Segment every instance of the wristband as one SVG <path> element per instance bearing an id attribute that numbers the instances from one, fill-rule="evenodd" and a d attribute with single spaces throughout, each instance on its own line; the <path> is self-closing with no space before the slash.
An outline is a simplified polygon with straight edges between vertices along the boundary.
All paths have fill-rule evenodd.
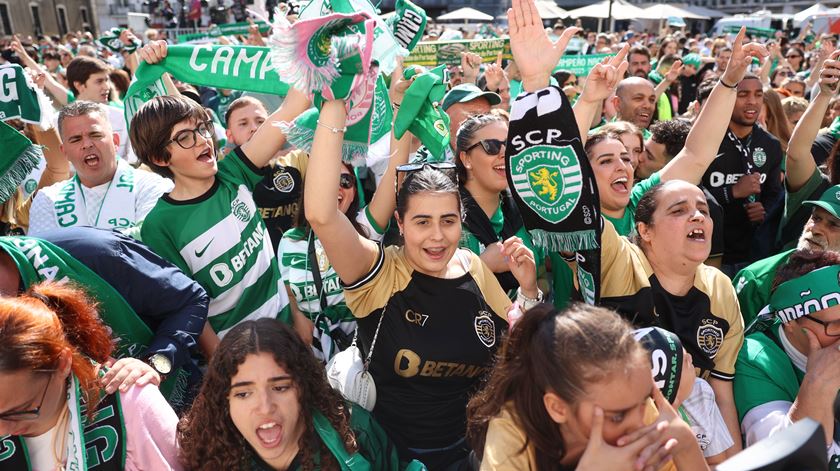
<path id="1" fill-rule="evenodd" d="M 318 120 L 317 121 L 317 125 L 329 129 L 333 134 L 343 133 L 347 131 L 347 127 L 339 128 L 333 127 L 323 123 Z"/>
<path id="2" fill-rule="evenodd" d="M 719 83 L 725 87 L 731 89 L 737 89 L 738 86 L 740 82 L 739 82 L 734 85 L 730 85 L 724 82 L 724 81 L 721 76 L 720 80 L 719 78 Z"/>
<path id="3" fill-rule="evenodd" d="M 521 308 L 526 311 L 532 308 L 543 301 L 543 292 L 538 288 L 537 298 L 530 298 L 525 295 L 520 286 L 517 290 L 517 296 L 516 300 L 519 305 L 523 307 Z"/>

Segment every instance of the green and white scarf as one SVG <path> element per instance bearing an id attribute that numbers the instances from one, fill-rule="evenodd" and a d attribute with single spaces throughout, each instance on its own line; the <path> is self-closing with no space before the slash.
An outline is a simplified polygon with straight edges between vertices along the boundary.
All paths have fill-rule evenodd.
<path id="1" fill-rule="evenodd" d="M 769 306 L 761 312 L 773 312 L 782 323 L 787 323 L 802 317 L 840 304 L 840 265 L 832 265 L 815 270 L 807 274 L 783 283 L 776 288 L 771 295 Z"/>
<path id="2" fill-rule="evenodd" d="M 125 229 L 136 225 L 135 215 L 134 170 L 128 163 L 120 159 L 114 176 L 109 183 L 94 220 L 89 220 L 86 200 L 82 185 L 77 175 L 67 181 L 63 186 L 44 190 L 53 201 L 56 221 L 60 227 L 83 226 L 117 229 Z"/>
<path id="3" fill-rule="evenodd" d="M 425 10 L 408 0 L 396 0 L 394 15 L 388 17 L 385 21 L 390 27 L 393 34 L 398 43 L 408 51 L 413 50 L 424 34 L 427 21 L 427 17 Z"/>
<path id="4" fill-rule="evenodd" d="M 0 250 L 4 251 L 12 258 L 18 269 L 24 290 L 41 281 L 72 282 L 82 288 L 97 301 L 99 314 L 102 320 L 111 330 L 116 345 L 114 358 L 138 357 L 152 341 L 154 334 L 122 296 L 106 281 L 88 267 L 57 246 L 47 241 L 29 237 L 0 237 Z M 173 373 L 160 387 L 162 393 L 170 402 L 183 400 L 185 373 L 182 369 Z"/>
<path id="5" fill-rule="evenodd" d="M 115 53 L 118 53 L 123 50 L 129 53 L 133 52 L 142 45 L 142 41 L 136 38 L 133 40 L 131 45 L 125 45 L 120 39 L 120 35 L 125 29 L 123 28 L 115 27 L 104 33 L 96 40 L 97 44 Z"/>
<path id="6" fill-rule="evenodd" d="M 207 32 L 182 34 L 177 36 L 178 43 L 182 43 L 210 38 L 216 38 L 222 36 L 245 35 L 249 34 L 250 23 L 246 22 L 238 22 L 238 23 L 215 25 L 209 28 Z M 254 22 L 258 27 L 260 33 L 265 33 L 270 30 L 270 25 L 264 21 L 258 20 Z"/>
<path id="7" fill-rule="evenodd" d="M 177 45 L 169 47 L 167 57 L 162 61 L 153 65 L 141 61 L 124 100 L 126 124 L 130 127 L 131 119 L 141 106 L 155 97 L 168 94 L 160 77 L 168 71 L 175 79 L 195 85 L 285 96 L 289 86 L 281 81 L 272 67 L 269 47 L 244 46 L 208 45 Z"/>
<path id="8" fill-rule="evenodd" d="M 405 132 L 409 131 L 420 140 L 434 158 L 443 158 L 444 151 L 450 145 L 449 116 L 441 109 L 440 104 L 446 92 L 447 84 L 444 80 L 445 66 L 440 66 L 430 71 L 423 70 L 421 74 L 415 77 L 413 82 L 406 91 L 394 123 L 394 134 L 397 139 L 401 139 Z M 405 75 L 407 79 L 413 73 L 413 69 L 407 69 Z"/>
<path id="9" fill-rule="evenodd" d="M 126 432 L 119 393 L 101 396 L 93 420 L 89 421 L 85 414 L 87 405 L 82 399 L 80 384 L 76 376 L 71 374 L 70 386 L 67 392 L 67 405 L 69 416 L 69 424 L 67 432 L 67 444 L 65 469 L 69 471 L 73 470 L 116 471 L 125 469 L 127 445 L 126 440 Z M 0 438 L 0 469 L 31 470 L 31 461 L 25 441 L 21 437 L 8 435 Z"/>
<path id="10" fill-rule="evenodd" d="M 0 159 L 0 203 L 6 202 L 16 191 L 18 187 L 31 171 L 39 165 L 43 158 L 42 147 L 33 145 L 25 136 L 4 122 L 0 121 L 0 141 L 5 149 L 3 155 Z"/>
<path id="11" fill-rule="evenodd" d="M 54 115 L 53 107 L 49 99 L 31 80 L 20 65 L 8 63 L 0 66 L 0 116 L 0 120 L 19 119 L 27 123 L 35 124 L 43 129 L 47 129 L 51 127 Z"/>

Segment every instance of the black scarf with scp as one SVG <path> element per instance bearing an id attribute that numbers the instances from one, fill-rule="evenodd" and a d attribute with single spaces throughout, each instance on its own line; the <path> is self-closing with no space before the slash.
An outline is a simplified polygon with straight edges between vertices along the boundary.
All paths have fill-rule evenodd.
<path id="1" fill-rule="evenodd" d="M 600 295 L 600 247 L 601 217 L 598 193 L 594 175 L 584 150 L 571 104 L 561 89 L 555 85 L 535 92 L 520 94 L 512 106 L 506 150 L 506 172 L 511 193 L 535 245 L 554 252 L 574 253 L 577 266 L 577 276 L 580 294 L 585 302 L 592 304 L 597 303 Z"/>

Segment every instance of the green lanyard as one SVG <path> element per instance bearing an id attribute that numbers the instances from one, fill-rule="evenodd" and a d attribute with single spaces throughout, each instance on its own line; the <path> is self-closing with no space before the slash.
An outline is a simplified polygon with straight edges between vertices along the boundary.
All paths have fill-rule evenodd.
<path id="1" fill-rule="evenodd" d="M 685 422 L 690 425 L 692 423 L 691 422 L 683 406 L 681 404 L 677 409 L 677 410 L 684 421 Z"/>
<path id="2" fill-rule="evenodd" d="M 102 200 L 100 203 L 98 210 L 96 214 L 96 219 L 92 226 L 94 227 L 98 227 L 98 223 L 101 213 L 102 209 L 107 198 L 110 188 L 113 183 L 114 177 L 109 182 Z M 81 183 L 78 177 L 78 173 L 74 176 L 75 182 L 79 185 L 81 197 L 85 205 L 85 212 L 87 206 L 85 197 L 84 192 L 84 188 Z"/>

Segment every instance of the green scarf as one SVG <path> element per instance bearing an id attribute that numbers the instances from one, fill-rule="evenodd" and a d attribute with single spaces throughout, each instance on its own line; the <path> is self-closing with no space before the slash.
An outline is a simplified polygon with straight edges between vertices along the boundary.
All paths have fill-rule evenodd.
<path id="1" fill-rule="evenodd" d="M 831 307 L 840 304 L 840 265 L 832 265 L 815 270 L 807 274 L 783 283 L 774 290 L 770 297 L 769 310 L 774 312 L 782 323 L 787 323 L 802 317 Z"/>
<path id="2" fill-rule="evenodd" d="M 607 57 L 611 57 L 615 54 L 591 54 L 589 55 L 564 55 L 560 60 L 554 71 L 565 70 L 570 72 L 579 77 L 586 76 L 595 65 L 600 63 Z"/>
<path id="3" fill-rule="evenodd" d="M 42 91 L 33 84 L 28 76 L 20 65 L 10 64 L 0 65 L 0 116 L 0 120 L 7 120 L 16 118 L 28 123 L 39 125 L 43 129 L 48 129 L 52 124 L 54 112 L 51 102 Z"/>
<path id="4" fill-rule="evenodd" d="M 96 40 L 96 43 L 105 48 L 115 53 L 118 53 L 123 50 L 129 53 L 133 52 L 143 44 L 137 37 L 133 40 L 131 45 L 125 45 L 119 38 L 124 29 L 124 28 L 115 27 L 104 33 Z"/>
<path id="5" fill-rule="evenodd" d="M 132 117 L 143 104 L 155 97 L 168 94 L 160 78 L 166 71 L 179 80 L 202 86 L 239 90 L 285 96 L 288 90 L 288 85 L 280 81 L 271 65 L 269 48 L 252 46 L 194 45 L 177 45 L 169 47 L 167 57 L 159 63 L 153 65 L 141 61 L 124 99 L 126 123 L 130 126 Z"/>
<path id="6" fill-rule="evenodd" d="M 61 248 L 47 241 L 29 237 L 0 237 L 0 248 L 12 258 L 18 269 L 24 289 L 42 281 L 72 282 L 83 289 L 97 301 L 99 314 L 103 321 L 111 330 L 116 345 L 114 358 L 138 357 L 153 339 L 153 332 L 139 317 L 128 303 L 114 288 L 88 267 L 74 258 Z M 171 375 L 160 387 L 162 394 L 172 401 L 180 400 L 185 379 L 185 371 L 181 370 Z"/>
<path id="7" fill-rule="evenodd" d="M 0 121 L 0 140 L 3 144 L 4 150 L 4 157 L 0 159 L 0 202 L 5 202 L 16 192 L 19 185 L 33 169 L 37 167 L 43 157 L 43 153 L 41 147 L 33 145 L 29 139 L 4 122 Z"/>
<path id="8" fill-rule="evenodd" d="M 444 82 L 445 66 L 440 66 L 430 71 L 424 71 L 419 75 L 415 77 L 413 82 L 406 91 L 394 123 L 394 134 L 397 139 L 401 138 L 407 130 L 417 137 L 435 158 L 439 158 L 443 156 L 444 149 L 449 146 L 450 137 L 449 126 L 449 117 L 439 106 L 446 92 L 446 83 Z M 414 73 L 413 69 L 407 69 L 404 76 L 408 79 Z"/>
<path id="9" fill-rule="evenodd" d="M 216 38 L 222 36 L 245 35 L 249 34 L 250 23 L 246 22 L 238 22 L 238 23 L 215 25 L 209 28 L 207 32 L 203 33 L 189 33 L 176 36 L 178 43 L 182 43 L 209 38 Z M 263 21 L 258 21 L 254 21 L 258 27 L 260 33 L 267 33 L 270 29 L 270 25 Z"/>
<path id="10" fill-rule="evenodd" d="M 101 396 L 93 421 L 89 421 L 85 414 L 87 406 L 82 399 L 79 380 L 75 375 L 71 375 L 70 387 L 67 392 L 67 404 L 69 415 L 69 424 L 67 433 L 66 470 L 75 470 L 118 471 L 125 468 L 127 446 L 126 439 L 126 432 L 119 393 Z M 0 438 L 0 469 L 31 470 L 31 461 L 25 441 L 21 437 L 8 435 Z"/>
<path id="11" fill-rule="evenodd" d="M 427 15 L 423 9 L 408 0 L 396 0 L 394 14 L 384 21 L 390 26 L 395 38 L 400 45 L 409 51 L 413 50 L 424 34 L 427 21 Z"/>
<path id="12" fill-rule="evenodd" d="M 109 183 L 106 193 L 99 206 L 95 220 L 88 220 L 87 205 L 81 183 L 77 175 L 67 181 L 60 187 L 45 188 L 41 190 L 50 196 L 53 200 L 56 222 L 60 227 L 89 226 L 113 229 L 125 229 L 136 226 L 139 221 L 135 220 L 134 170 L 125 160 L 119 159 L 116 174 Z"/>
<path id="13" fill-rule="evenodd" d="M 508 37 L 497 39 L 464 40 L 442 41 L 426 41 L 418 43 L 409 56 L 404 59 L 404 65 L 419 65 L 427 67 L 435 67 L 442 64 L 451 65 L 461 64 L 461 53 L 468 52 L 479 54 L 484 62 L 492 62 L 496 60 L 499 53 L 503 53 L 503 59 L 512 59 Z"/>

